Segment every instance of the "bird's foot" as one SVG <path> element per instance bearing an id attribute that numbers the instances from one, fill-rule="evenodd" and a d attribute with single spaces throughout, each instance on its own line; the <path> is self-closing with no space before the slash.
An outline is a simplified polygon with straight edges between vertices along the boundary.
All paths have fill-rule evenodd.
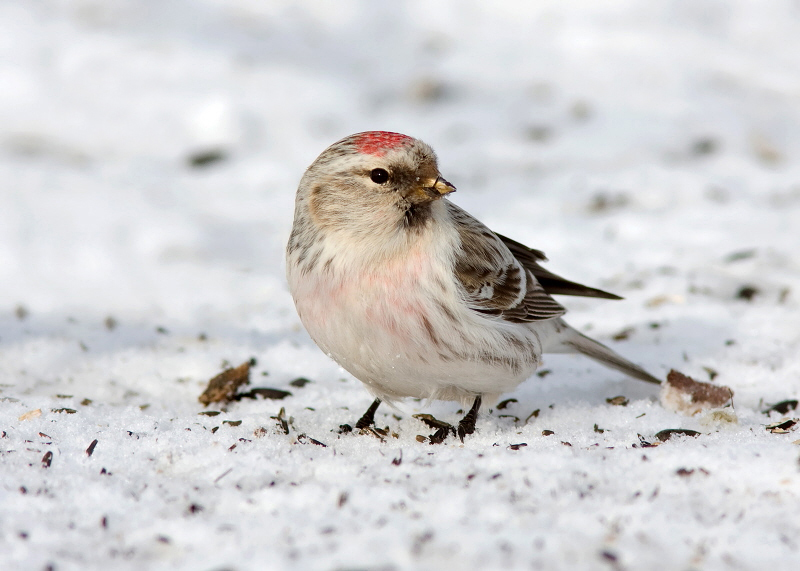
<path id="1" fill-rule="evenodd" d="M 471 408 L 462 420 L 458 423 L 457 434 L 462 442 L 466 435 L 474 433 L 477 419 L 478 411 L 481 405 L 481 396 L 477 396 Z"/>
<path id="2" fill-rule="evenodd" d="M 377 409 L 381 403 L 381 399 L 375 399 L 368 409 L 358 421 L 354 427 L 359 430 L 365 429 L 369 427 L 374 424 L 374 416 Z"/>

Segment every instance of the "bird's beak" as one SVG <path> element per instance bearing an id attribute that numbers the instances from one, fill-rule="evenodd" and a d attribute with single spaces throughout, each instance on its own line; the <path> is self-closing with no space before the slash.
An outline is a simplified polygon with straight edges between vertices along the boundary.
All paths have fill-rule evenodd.
<path id="1" fill-rule="evenodd" d="M 437 199 L 456 191 L 456 187 L 442 177 L 438 176 L 430 186 L 423 187 L 423 190 L 430 199 Z"/>
<path id="2" fill-rule="evenodd" d="M 456 191 L 456 187 L 439 175 L 434 183 L 433 188 L 438 192 L 440 196 L 443 196 Z"/>

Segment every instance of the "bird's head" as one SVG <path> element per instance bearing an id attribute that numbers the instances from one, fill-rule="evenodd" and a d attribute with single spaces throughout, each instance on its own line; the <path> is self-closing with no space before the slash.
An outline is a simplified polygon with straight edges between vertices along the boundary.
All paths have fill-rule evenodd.
<path id="1" fill-rule="evenodd" d="M 300 184 L 299 195 L 308 200 L 308 209 L 317 223 L 324 226 L 346 224 L 366 230 L 367 225 L 374 231 L 376 226 L 409 228 L 426 222 L 429 217 L 432 204 L 456 189 L 440 175 L 435 152 L 424 142 L 398 133 L 372 131 L 355 134 L 338 141 L 325 150 L 309 168 Z"/>

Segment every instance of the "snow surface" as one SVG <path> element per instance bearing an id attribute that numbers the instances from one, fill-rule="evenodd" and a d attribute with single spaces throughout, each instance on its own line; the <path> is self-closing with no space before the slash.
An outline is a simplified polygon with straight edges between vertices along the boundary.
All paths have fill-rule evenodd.
<path id="1" fill-rule="evenodd" d="M 764 426 L 783 417 L 761 413 L 769 404 L 800 395 L 800 5 L 795 1 L 710 0 L 479 2 L 313 2 L 245 0 L 46 0 L 0 3 L 0 569 L 370 570 L 431 569 L 791 569 L 800 566 L 800 431 L 773 435 Z M 283 277 L 283 249 L 291 224 L 294 190 L 305 167 L 329 144 L 350 133 L 376 128 L 419 136 L 437 149 L 444 175 L 460 189 L 453 200 L 504 234 L 548 252 L 552 271 L 626 296 L 621 302 L 564 298 L 570 322 L 661 376 L 673 368 L 734 388 L 735 423 L 717 415 L 679 416 L 660 407 L 655 389 L 576 357 L 547 358 L 549 373 L 520 385 L 507 409 L 485 411 L 472 438 L 434 446 L 416 440 L 432 431 L 410 415 L 424 411 L 455 422 L 458 404 L 406 402 L 399 412 L 383 406 L 376 419 L 398 437 L 337 434 L 339 425 L 354 422 L 371 401 L 365 389 L 320 352 L 302 330 Z M 218 416 L 204 416 L 197 398 L 212 375 L 255 356 L 253 385 L 292 390 L 286 400 L 230 403 Z M 669 427 L 702 432 L 642 449 Z M 193 168 L 190 159 L 217 152 L 224 159 Z M 274 418 L 283 406 L 291 422 L 287 436 Z M 605 402 L 618 394 L 631 400 L 625 408 Z M 313 381 L 300 389 L 288 384 L 301 375 Z M 749 301 L 739 295 L 746 285 L 757 289 Z"/>

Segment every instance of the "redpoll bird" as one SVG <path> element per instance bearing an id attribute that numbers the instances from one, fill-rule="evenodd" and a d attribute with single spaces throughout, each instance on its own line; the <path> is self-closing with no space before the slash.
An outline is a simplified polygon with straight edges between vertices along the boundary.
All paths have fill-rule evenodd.
<path id="1" fill-rule="evenodd" d="M 496 233 L 444 197 L 456 188 L 441 176 L 434 151 L 426 144 L 408 136 L 387 132 L 366 132 L 348 136 L 326 149 L 305 172 L 297 190 L 294 223 L 287 249 L 287 277 L 300 319 L 317 346 L 358 379 L 377 397 L 356 426 L 364 429 L 374 422 L 374 414 L 382 400 L 392 401 L 404 397 L 472 402 L 472 408 L 457 427 L 459 437 L 472 433 L 482 399 L 495 399 L 527 379 L 540 366 L 542 353 L 580 353 L 635 378 L 658 384 L 659 380 L 605 346 L 579 333 L 560 318 L 566 311 L 550 294 L 620 299 L 615 295 L 569 281 L 540 267 L 544 254 Z"/>

